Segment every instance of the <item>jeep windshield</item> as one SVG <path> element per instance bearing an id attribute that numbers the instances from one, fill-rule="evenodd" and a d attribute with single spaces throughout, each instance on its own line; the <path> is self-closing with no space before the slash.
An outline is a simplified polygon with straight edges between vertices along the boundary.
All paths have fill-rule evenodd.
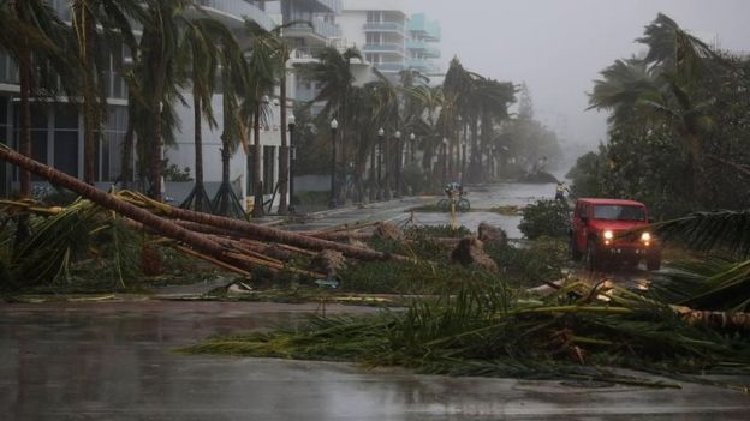
<path id="1" fill-rule="evenodd" d="M 644 208 L 640 206 L 618 205 L 596 205 L 594 208 L 594 219 L 609 220 L 641 221 L 645 221 L 645 215 Z"/>

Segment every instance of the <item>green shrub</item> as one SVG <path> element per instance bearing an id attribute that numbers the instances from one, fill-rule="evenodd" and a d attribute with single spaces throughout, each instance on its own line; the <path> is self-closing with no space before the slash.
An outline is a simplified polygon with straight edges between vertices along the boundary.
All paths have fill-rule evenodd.
<path id="1" fill-rule="evenodd" d="M 523 218 L 519 226 L 520 231 L 529 239 L 533 240 L 541 236 L 558 237 L 563 237 L 569 235 L 569 208 L 566 202 L 557 200 L 539 200 L 534 204 L 527 206 L 523 212 Z"/>

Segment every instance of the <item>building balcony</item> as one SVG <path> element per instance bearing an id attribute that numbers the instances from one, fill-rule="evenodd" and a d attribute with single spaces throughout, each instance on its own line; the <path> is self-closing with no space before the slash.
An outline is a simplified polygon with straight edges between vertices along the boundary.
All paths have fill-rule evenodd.
<path id="1" fill-rule="evenodd" d="M 440 24 L 434 21 L 428 21 L 423 13 L 412 15 L 406 27 L 407 31 L 418 34 L 421 37 L 437 43 L 441 38 L 441 28 Z"/>
<path id="2" fill-rule="evenodd" d="M 406 49 L 411 50 L 418 51 L 420 55 L 424 56 L 426 58 L 441 58 L 441 53 L 439 49 L 431 46 L 431 43 L 423 40 L 408 40 L 406 43 Z"/>
<path id="3" fill-rule="evenodd" d="M 430 60 L 426 59 L 411 59 L 406 62 L 408 67 L 416 70 L 426 75 L 432 74 L 439 73 L 439 67 Z"/>
<path id="4" fill-rule="evenodd" d="M 245 19 L 250 19 L 256 22 L 264 29 L 269 30 L 275 28 L 275 23 L 266 12 L 258 7 L 243 0 L 198 0 L 197 4 L 201 6 L 204 10 L 210 13 L 214 13 L 224 18 L 241 22 Z"/>
<path id="5" fill-rule="evenodd" d="M 369 53 L 393 53 L 403 55 L 405 51 L 403 44 L 399 43 L 369 43 L 364 45 L 362 51 Z"/>
<path id="6" fill-rule="evenodd" d="M 291 17 L 289 21 L 301 21 L 301 23 L 291 25 L 291 26 L 284 28 L 282 32 L 283 36 L 291 38 L 310 38 L 321 43 L 326 44 L 329 39 L 334 38 L 340 38 L 341 34 L 340 27 L 336 24 L 325 20 L 324 18 L 315 16 L 311 18 Z"/>
<path id="7" fill-rule="evenodd" d="M 404 34 L 404 26 L 402 23 L 394 22 L 370 22 L 363 25 L 364 32 L 387 32 L 396 33 L 402 35 Z"/>
<path id="8" fill-rule="evenodd" d="M 386 73 L 391 73 L 403 71 L 405 67 L 403 62 L 381 62 L 379 63 L 373 63 L 374 67 L 381 72 Z"/>

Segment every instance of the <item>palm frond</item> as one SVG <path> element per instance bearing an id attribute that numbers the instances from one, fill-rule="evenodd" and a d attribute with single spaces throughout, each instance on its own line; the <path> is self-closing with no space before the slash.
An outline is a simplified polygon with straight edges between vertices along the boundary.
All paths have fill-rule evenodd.
<path id="1" fill-rule="evenodd" d="M 735 211 L 726 210 L 714 212 L 697 212 L 688 216 L 653 225 L 657 233 L 665 239 L 677 238 L 685 241 L 691 246 L 699 250 L 709 250 L 721 247 L 741 256 L 750 256 L 750 210 Z"/>

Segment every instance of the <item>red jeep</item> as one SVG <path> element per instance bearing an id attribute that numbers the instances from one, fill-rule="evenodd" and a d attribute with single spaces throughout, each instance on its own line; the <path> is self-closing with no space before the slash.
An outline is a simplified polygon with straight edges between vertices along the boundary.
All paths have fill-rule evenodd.
<path id="1" fill-rule="evenodd" d="M 644 204 L 630 200 L 582 198 L 577 200 L 572 219 L 571 230 L 571 252 L 575 260 L 583 258 L 587 268 L 592 270 L 604 267 L 606 263 L 623 263 L 635 266 L 643 259 L 646 263 L 648 270 L 659 270 L 661 265 L 661 247 L 656 238 L 648 231 L 649 225 L 648 211 Z"/>

